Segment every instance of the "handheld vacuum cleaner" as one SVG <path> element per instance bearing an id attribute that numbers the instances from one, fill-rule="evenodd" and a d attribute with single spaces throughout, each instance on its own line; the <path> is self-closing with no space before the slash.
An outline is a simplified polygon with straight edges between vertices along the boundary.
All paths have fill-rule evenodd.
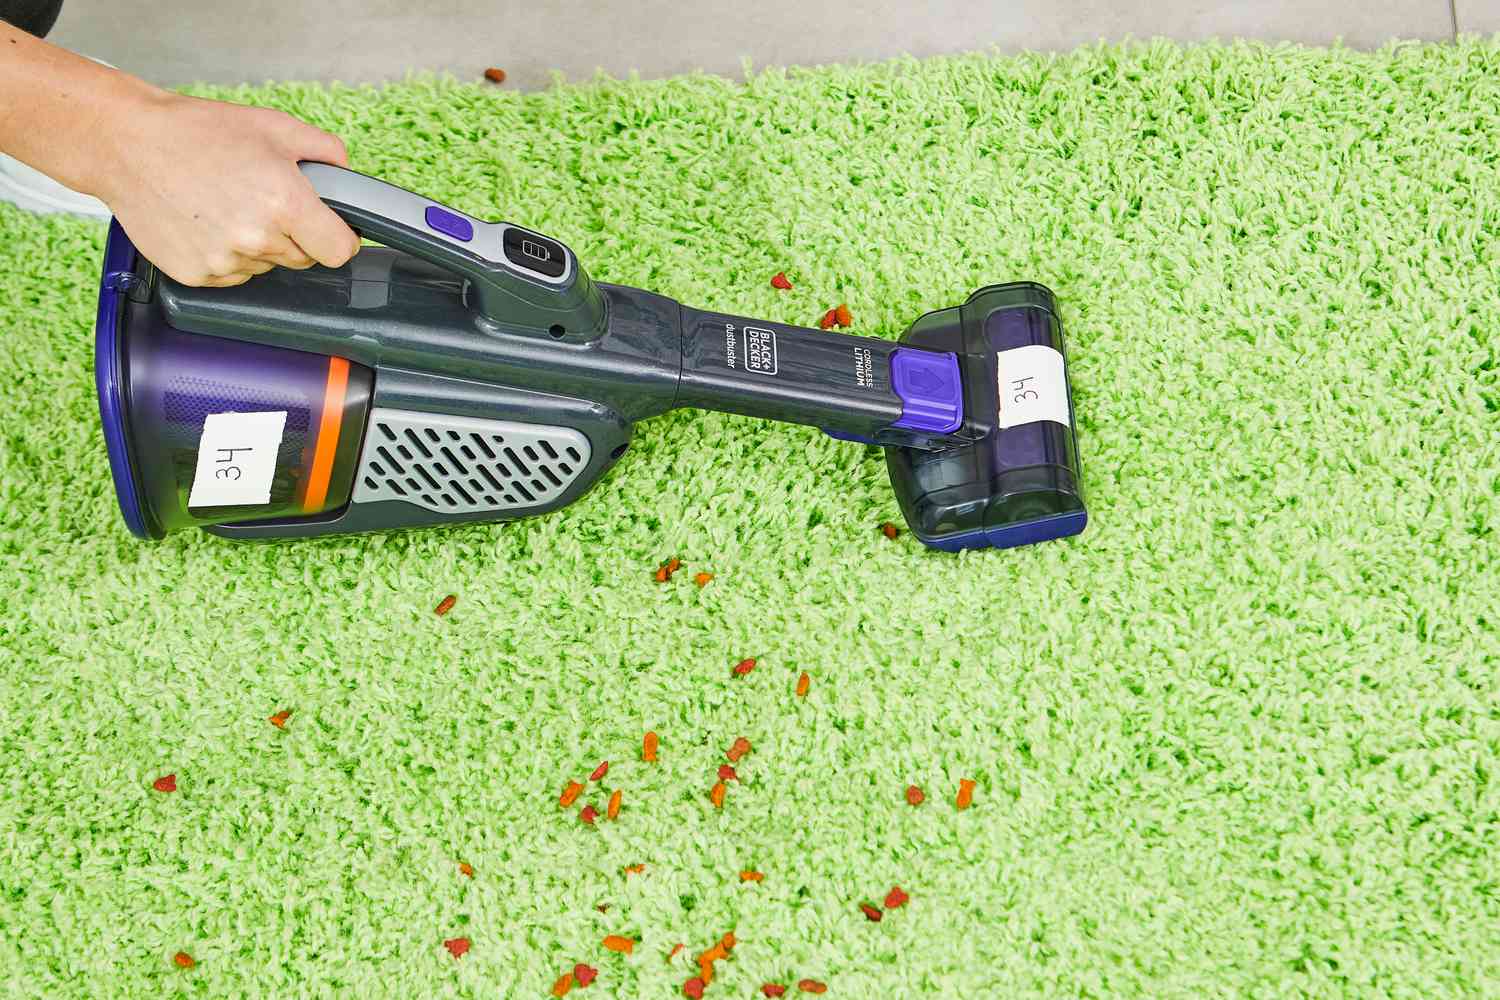
<path id="1" fill-rule="evenodd" d="M 634 422 L 680 407 L 694 407 L 812 425 L 838 438 L 884 446 L 894 491 L 911 530 L 927 545 L 946 550 L 1030 543 L 1079 533 L 1086 520 L 1061 328 L 1051 291 L 1034 283 L 995 284 L 917 320 L 896 343 L 699 310 L 651 292 L 593 281 L 563 243 L 516 225 L 481 221 L 375 178 L 326 164 L 301 165 L 319 195 L 358 233 L 374 242 L 341 268 L 275 269 L 234 288 L 188 288 L 157 271 L 112 222 L 106 247 L 96 329 L 96 378 L 101 415 L 119 505 L 128 529 L 146 539 L 194 525 L 228 538 L 263 539 L 519 518 L 553 511 L 580 498 L 627 452 Z"/>

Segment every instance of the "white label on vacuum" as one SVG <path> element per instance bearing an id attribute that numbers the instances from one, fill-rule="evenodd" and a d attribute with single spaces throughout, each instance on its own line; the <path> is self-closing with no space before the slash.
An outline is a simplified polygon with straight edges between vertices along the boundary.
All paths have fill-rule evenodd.
<path id="1" fill-rule="evenodd" d="M 774 331 L 767 329 L 747 326 L 743 330 L 745 344 L 744 357 L 744 368 L 745 372 L 773 375 L 778 373 L 778 363 L 776 337 Z"/>
<path id="2" fill-rule="evenodd" d="M 188 502 L 189 507 L 209 507 L 265 504 L 269 502 L 277 455 L 282 440 L 287 412 L 282 410 L 263 412 L 232 412 L 207 415 L 199 444 L 195 474 Z"/>
<path id="3" fill-rule="evenodd" d="M 1002 430 L 1046 419 L 1069 427 L 1070 419 L 1063 355 L 1054 348 L 1043 345 L 1029 345 L 1000 352 L 998 356 L 999 394 L 999 425 Z"/>

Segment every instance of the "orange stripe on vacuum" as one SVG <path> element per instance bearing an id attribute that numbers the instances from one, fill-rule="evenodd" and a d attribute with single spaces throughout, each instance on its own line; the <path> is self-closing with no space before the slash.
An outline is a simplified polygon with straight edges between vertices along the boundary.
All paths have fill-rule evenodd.
<path id="1" fill-rule="evenodd" d="M 306 513 L 318 512 L 325 503 L 342 422 L 350 362 L 340 357 L 330 357 L 325 393 L 312 464 L 309 474 L 303 508 Z"/>

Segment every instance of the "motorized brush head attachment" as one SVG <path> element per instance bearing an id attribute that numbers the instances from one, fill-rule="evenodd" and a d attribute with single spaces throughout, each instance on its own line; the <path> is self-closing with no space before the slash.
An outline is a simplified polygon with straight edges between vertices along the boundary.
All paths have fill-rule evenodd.
<path id="1" fill-rule="evenodd" d="M 685 405 L 808 424 L 838 437 L 885 446 L 898 501 L 918 538 L 940 549 L 1017 544 L 1081 531 L 1085 520 L 1061 332 L 1050 292 L 1034 284 L 991 286 L 957 307 L 924 316 L 896 343 L 693 309 L 648 291 L 594 282 L 563 243 L 517 225 L 479 220 L 373 178 L 324 164 L 303 164 L 303 171 L 328 204 L 364 236 L 377 241 L 340 269 L 276 270 L 228 289 L 189 288 L 158 273 L 113 223 L 107 242 L 97 328 L 96 369 L 101 411 L 119 503 L 128 527 L 145 538 L 195 524 L 229 537 L 266 538 L 509 519 L 547 512 L 577 500 L 627 451 L 634 422 Z"/>

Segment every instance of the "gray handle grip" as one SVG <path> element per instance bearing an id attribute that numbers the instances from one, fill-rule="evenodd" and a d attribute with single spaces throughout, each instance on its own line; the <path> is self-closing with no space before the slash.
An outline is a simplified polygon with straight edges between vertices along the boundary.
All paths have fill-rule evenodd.
<path id="1" fill-rule="evenodd" d="M 475 292 L 475 304 L 481 313 L 496 324 L 532 327 L 593 327 L 602 321 L 602 302 L 571 251 L 555 240 L 504 222 L 491 222 L 475 218 L 383 180 L 330 164 L 303 161 L 298 166 L 322 200 L 361 235 L 428 261 L 468 280 Z M 558 322 L 560 312 L 572 322 Z"/>

